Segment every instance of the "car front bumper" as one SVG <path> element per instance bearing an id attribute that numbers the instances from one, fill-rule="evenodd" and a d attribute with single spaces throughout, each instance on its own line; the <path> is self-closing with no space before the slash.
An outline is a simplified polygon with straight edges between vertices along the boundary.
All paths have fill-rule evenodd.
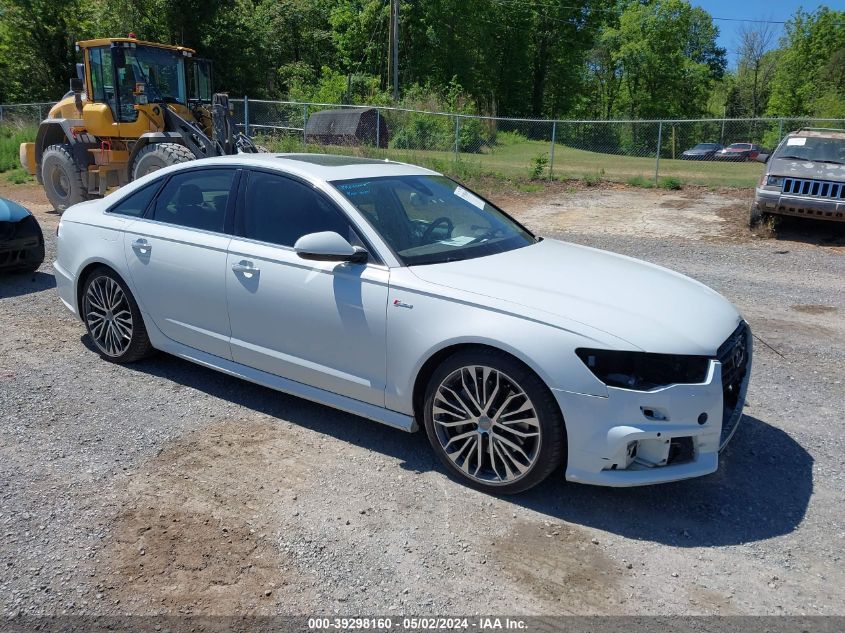
<path id="1" fill-rule="evenodd" d="M 76 289 L 75 282 L 75 277 L 63 268 L 58 261 L 54 261 L 53 266 L 56 283 L 56 288 L 60 299 L 67 309 L 79 318 L 77 310 L 75 293 Z"/>
<path id="2" fill-rule="evenodd" d="M 784 194 L 777 190 L 771 190 L 757 187 L 756 191 L 755 204 L 761 212 L 773 214 L 812 218 L 836 221 L 845 221 L 845 201 Z"/>
<path id="3" fill-rule="evenodd" d="M 43 262 L 45 254 L 43 239 L 38 235 L 23 236 L 15 239 L 0 241 L 0 270 L 15 270 L 28 268 L 35 265 L 39 265 Z"/>
<path id="4" fill-rule="evenodd" d="M 741 417 L 751 370 L 751 332 L 744 324 L 732 337 L 741 336 L 745 341 L 742 377 L 737 379 L 730 360 L 711 359 L 706 382 L 699 384 L 681 384 L 644 392 L 608 387 L 608 397 L 603 397 L 553 390 L 565 419 L 568 445 L 567 480 L 589 484 L 620 487 L 665 483 L 709 474 L 717 471 L 719 451 L 730 441 Z M 730 399 L 734 406 L 725 406 Z"/>

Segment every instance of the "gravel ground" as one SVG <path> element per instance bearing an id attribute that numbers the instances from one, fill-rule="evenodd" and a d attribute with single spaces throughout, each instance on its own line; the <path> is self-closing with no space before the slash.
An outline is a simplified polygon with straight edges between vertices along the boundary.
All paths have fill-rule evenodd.
<path id="1" fill-rule="evenodd" d="M 717 289 L 740 307 L 758 337 L 747 412 L 715 475 L 680 483 L 620 491 L 565 483 L 560 472 L 528 494 L 502 499 L 472 491 L 449 479 L 435 461 L 422 433 L 411 435 L 237 380 L 163 354 L 132 366 L 111 366 L 92 352 L 82 326 L 57 301 L 51 265 L 56 221 L 36 187 L 0 187 L 0 193 L 34 209 L 48 237 L 48 260 L 36 275 L 0 278 L 0 615 L 35 614 L 474 614 L 845 614 L 843 426 L 845 415 L 845 269 L 843 230 L 820 223 L 786 223 L 776 239 L 755 238 L 742 226 L 749 199 L 733 192 L 555 188 L 539 194 L 499 196 L 502 203 L 538 232 L 639 257 L 686 273 Z"/>

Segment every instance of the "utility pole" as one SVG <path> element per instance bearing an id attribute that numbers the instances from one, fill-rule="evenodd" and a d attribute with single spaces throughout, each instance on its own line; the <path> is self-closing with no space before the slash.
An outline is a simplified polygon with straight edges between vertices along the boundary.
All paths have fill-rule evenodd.
<path id="1" fill-rule="evenodd" d="M 392 97 L 394 101 L 398 101 L 399 94 L 398 87 L 398 51 L 399 27 L 398 23 L 399 5 L 399 0 L 390 0 L 389 46 L 388 63 L 388 81 L 392 86 Z"/>

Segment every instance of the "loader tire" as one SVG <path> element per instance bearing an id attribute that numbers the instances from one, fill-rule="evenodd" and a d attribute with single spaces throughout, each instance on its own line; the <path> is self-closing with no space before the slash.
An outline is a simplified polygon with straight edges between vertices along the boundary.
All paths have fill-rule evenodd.
<path id="1" fill-rule="evenodd" d="M 135 158 L 132 167 L 132 181 L 162 168 L 196 159 L 194 153 L 185 146 L 174 143 L 155 143 L 142 148 Z"/>
<path id="2" fill-rule="evenodd" d="M 48 199 L 56 211 L 60 213 L 69 207 L 90 198 L 85 183 L 88 174 L 74 161 L 71 147 L 68 143 L 48 146 L 41 157 L 41 176 L 44 189 Z"/>

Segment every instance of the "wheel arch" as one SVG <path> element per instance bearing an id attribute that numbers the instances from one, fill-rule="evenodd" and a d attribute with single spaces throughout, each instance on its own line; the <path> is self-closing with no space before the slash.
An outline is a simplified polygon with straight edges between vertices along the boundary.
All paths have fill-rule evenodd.
<path id="1" fill-rule="evenodd" d="M 63 126 L 59 121 L 52 122 L 46 121 L 39 126 L 35 142 L 35 152 L 36 164 L 40 167 L 44 151 L 52 145 L 68 143 L 73 142 L 69 138 Z"/>
<path id="2" fill-rule="evenodd" d="M 441 364 L 450 356 L 461 351 L 474 350 L 494 352 L 503 355 L 525 367 L 537 376 L 547 389 L 551 390 L 549 383 L 548 376 L 532 362 L 517 351 L 491 341 L 467 340 L 463 341 L 451 341 L 436 349 L 430 351 L 415 374 L 412 393 L 412 401 L 413 415 L 420 424 L 426 389 L 430 379 L 437 367 Z M 558 409 L 565 421 L 564 413 L 560 408 L 559 402 L 553 398 Z"/>
<path id="3" fill-rule="evenodd" d="M 85 263 L 76 277 L 74 293 L 78 315 L 82 319 L 82 294 L 85 283 L 93 271 L 99 268 L 106 268 L 119 277 L 132 291 L 132 288 L 125 276 L 121 274 L 118 270 L 107 262 L 100 260 L 92 260 Z"/>

